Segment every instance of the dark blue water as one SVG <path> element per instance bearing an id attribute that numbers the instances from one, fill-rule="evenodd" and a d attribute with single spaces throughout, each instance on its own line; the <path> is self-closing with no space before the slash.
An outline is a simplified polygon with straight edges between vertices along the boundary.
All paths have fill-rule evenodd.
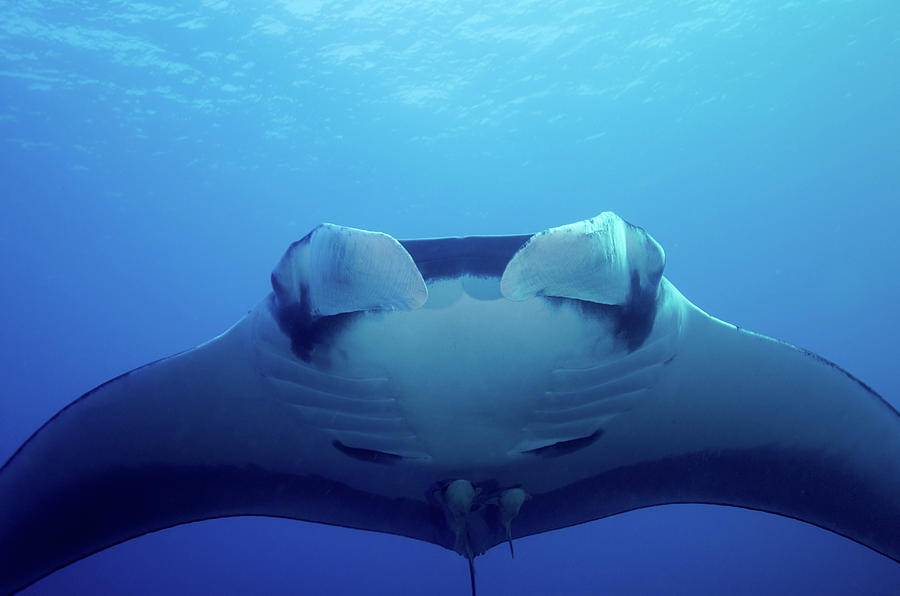
<path id="1" fill-rule="evenodd" d="M 197 344 L 226 329 L 268 292 L 268 275 L 284 248 L 322 220 L 381 231 L 400 237 L 533 232 L 612 210 L 647 230 L 667 249 L 667 276 L 692 302 L 725 320 L 804 346 L 844 366 L 900 406 L 897 339 L 900 305 L 900 5 L 892 1 L 634 1 L 479 3 L 288 0 L 280 2 L 0 2 L 0 371 L 0 460 L 4 460 L 42 423 L 74 397 L 122 371 Z M 845 539 L 808 525 L 759 513 L 700 506 L 673 506 L 637 512 L 519 541 L 515 561 L 499 548 L 476 561 L 482 594 L 900 594 L 900 565 Z M 27 594 L 467 593 L 465 560 L 438 547 L 401 538 L 281 520 L 234 519 L 189 525 L 140 538 L 79 562 L 34 585 Z"/>

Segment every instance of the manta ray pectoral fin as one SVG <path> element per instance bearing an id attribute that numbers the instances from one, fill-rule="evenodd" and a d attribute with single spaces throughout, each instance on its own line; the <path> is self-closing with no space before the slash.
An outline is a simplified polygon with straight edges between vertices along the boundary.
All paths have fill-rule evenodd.
<path id="1" fill-rule="evenodd" d="M 405 535 L 431 541 L 440 541 L 427 521 L 434 512 L 424 500 L 374 494 L 349 486 L 354 455 L 376 453 L 346 442 L 362 434 L 366 444 L 379 441 L 413 450 L 404 430 L 395 428 L 397 405 L 381 378 L 347 378 L 300 361 L 291 351 L 291 343 L 276 317 L 288 311 L 307 322 L 332 318 L 349 311 L 415 309 L 427 298 L 424 282 L 406 250 L 390 236 L 324 224 L 288 250 L 271 277 L 276 291 L 229 331 L 193 350 L 141 367 L 97 387 L 63 409 L 27 440 L 0 470 L 0 595 L 21 589 L 54 570 L 111 545 L 153 531 L 188 522 L 235 515 L 265 515 L 321 522 Z"/>
<path id="2" fill-rule="evenodd" d="M 246 352 L 252 347 L 252 314 L 224 335 L 200 348 L 137 369 L 90 391 L 57 414 L 27 441 L 0 470 L 0 594 L 9 594 L 76 560 L 123 541 L 178 524 L 219 517 L 257 515 L 291 518 L 407 535 L 433 541 L 434 530 L 420 521 L 431 516 L 431 508 L 420 500 L 381 497 L 358 490 L 329 476 L 347 457 L 332 446 L 330 435 L 301 424 L 285 410 L 290 406 L 267 396 Z M 335 392 L 339 383 L 320 379 L 317 385 Z"/>
<path id="3" fill-rule="evenodd" d="M 641 406 L 609 423 L 601 440 L 567 460 L 574 479 L 567 487 L 532 495 L 532 501 L 519 513 L 511 535 L 523 536 L 649 506 L 678 503 L 703 503 L 735 506 L 774 513 L 810 523 L 852 539 L 900 562 L 900 414 L 878 395 L 837 366 L 800 348 L 725 324 L 695 308 L 664 280 L 661 315 L 673 308 L 683 311 L 677 355 L 665 363 Z M 503 537 L 495 534 L 493 544 L 503 542 Z"/>
<path id="4" fill-rule="evenodd" d="M 554 370 L 555 387 L 548 391 L 529 428 L 581 444 L 569 457 L 571 484 L 548 492 L 532 492 L 533 500 L 519 515 L 509 535 L 522 536 L 652 505 L 696 502 L 737 506 L 770 512 L 802 520 L 847 536 L 900 562 L 900 416 L 885 400 L 836 365 L 801 349 L 721 322 L 692 305 L 662 275 L 664 252 L 645 232 L 606 212 L 598 217 L 534 235 L 510 260 L 500 285 L 504 295 L 512 300 L 556 296 L 623 308 L 605 311 L 629 324 L 628 354 L 584 369 Z M 593 443 L 583 440 L 594 426 L 577 426 L 592 416 L 604 417 L 602 438 Z M 505 538 L 499 531 L 492 537 L 494 546 Z"/>

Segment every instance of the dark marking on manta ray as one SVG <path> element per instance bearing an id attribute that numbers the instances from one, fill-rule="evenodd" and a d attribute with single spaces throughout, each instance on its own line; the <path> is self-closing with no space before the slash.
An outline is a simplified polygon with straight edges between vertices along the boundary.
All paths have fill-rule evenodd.
<path id="1" fill-rule="evenodd" d="M 600 428 L 593 433 L 587 436 L 568 440 L 561 441 L 548 445 L 528 450 L 521 452 L 524 454 L 530 454 L 541 457 L 557 457 L 571 454 L 583 449 L 593 444 L 604 434 L 604 430 Z"/>
<path id="2" fill-rule="evenodd" d="M 401 241 L 403 246 L 411 256 L 426 282 L 469 275 L 476 277 L 500 278 L 510 259 L 532 236 L 463 237 Z M 652 330 L 657 308 L 656 299 L 657 284 L 662 273 L 651 275 L 649 287 L 642 287 L 638 270 L 632 270 L 631 274 L 629 295 L 625 305 L 610 305 L 569 298 L 546 297 L 551 301 L 563 301 L 577 304 L 584 315 L 614 319 L 615 323 L 615 335 L 632 353 L 642 345 Z M 307 288 L 301 288 L 299 304 L 277 299 L 287 294 L 274 272 L 271 278 L 275 298 L 272 308 L 273 314 L 281 329 L 291 340 L 293 354 L 305 362 L 310 362 L 313 350 L 317 345 L 326 344 L 360 313 L 344 313 L 322 317 L 313 317 L 310 312 Z M 306 242 L 305 238 L 291 246 Z"/>
<path id="3" fill-rule="evenodd" d="M 600 320 L 611 320 L 614 326 L 613 331 L 614 335 L 627 349 L 629 354 L 641 347 L 651 332 L 657 311 L 655 297 L 648 297 L 646 293 L 634 293 L 634 285 L 636 281 L 633 276 L 632 283 L 632 296 L 625 305 L 609 305 L 571 298 L 564 298 L 545 296 L 545 300 L 552 304 L 559 305 L 568 304 L 575 305 L 583 316 Z"/>
<path id="4" fill-rule="evenodd" d="M 336 439 L 331 443 L 336 449 L 349 457 L 365 462 L 379 464 L 393 464 L 402 461 L 404 457 L 399 455 L 376 450 L 349 446 Z"/>
<path id="5" fill-rule="evenodd" d="M 426 282 L 459 277 L 465 275 L 484 278 L 500 278 L 510 259 L 531 236 L 461 237 L 402 241 L 403 248 L 409 253 Z M 271 310 L 282 331 L 290 338 L 293 353 L 304 362 L 310 363 L 315 346 L 326 344 L 360 313 L 355 312 L 319 317 L 312 316 L 308 300 L 308 288 L 301 288 L 299 304 L 282 298 L 289 295 L 274 272 L 270 277 L 274 293 Z M 309 242 L 310 234 L 293 243 L 288 250 Z M 486 300 L 494 296 L 474 296 Z"/>
<path id="6" fill-rule="evenodd" d="M 641 347 L 652 331 L 657 311 L 657 291 L 654 285 L 652 289 L 641 287 L 639 273 L 632 270 L 629 295 L 626 303 L 621 305 L 602 304 L 580 299 L 544 296 L 545 300 L 555 305 L 570 304 L 576 305 L 584 316 L 601 320 L 605 319 L 613 321 L 615 337 L 626 346 L 629 354 Z"/>
<path id="7" fill-rule="evenodd" d="M 641 287 L 638 270 L 631 270 L 630 291 L 628 300 L 622 309 L 617 322 L 616 335 L 626 343 L 630 353 L 640 347 L 651 333 L 657 310 L 657 287 L 655 282 L 651 288 Z"/>
<path id="8" fill-rule="evenodd" d="M 291 351 L 304 362 L 310 363 L 316 345 L 325 344 L 351 321 L 358 316 L 359 312 L 340 313 L 328 316 L 313 316 L 309 298 L 309 288 L 301 282 L 299 290 L 299 302 L 294 298 L 295 294 L 283 285 L 277 267 L 270 277 L 273 293 L 269 301 L 269 309 L 284 334 L 291 339 Z M 314 231 L 288 246 L 287 255 L 310 243 Z"/>
<path id="9" fill-rule="evenodd" d="M 291 341 L 291 350 L 298 358 L 307 363 L 311 362 L 312 353 L 317 345 L 328 344 L 329 340 L 342 330 L 354 319 L 361 315 L 361 312 L 342 313 L 323 317 L 313 317 L 310 312 L 306 290 L 302 290 L 300 303 L 280 304 L 278 298 L 278 282 L 273 275 L 272 282 L 275 291 L 270 300 L 270 309 L 280 328 Z"/>

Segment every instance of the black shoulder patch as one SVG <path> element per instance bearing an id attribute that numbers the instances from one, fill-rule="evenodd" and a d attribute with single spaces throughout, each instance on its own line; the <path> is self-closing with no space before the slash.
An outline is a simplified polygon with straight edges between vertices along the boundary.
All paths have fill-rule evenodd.
<path id="1" fill-rule="evenodd" d="M 631 273 L 631 286 L 628 301 L 622 308 L 619 314 L 616 332 L 617 336 L 624 340 L 630 352 L 639 348 L 650 334 L 656 316 L 657 304 L 658 285 L 654 284 L 648 287 L 641 287 L 638 272 L 634 269 Z"/>
<path id="2" fill-rule="evenodd" d="M 270 309 L 280 328 L 291 340 L 291 351 L 304 362 L 310 362 L 313 350 L 317 345 L 325 343 L 355 318 L 361 315 L 361 312 L 342 313 L 323 317 L 313 317 L 310 313 L 306 298 L 307 292 L 303 291 L 300 304 L 279 305 L 276 293 L 270 296 Z"/>
<path id="3" fill-rule="evenodd" d="M 631 278 L 631 289 L 626 303 L 619 305 L 610 305 L 572 298 L 544 297 L 553 304 L 575 304 L 584 317 L 603 318 L 613 321 L 615 335 L 618 341 L 625 345 L 629 353 L 639 349 L 651 333 L 657 312 L 657 288 L 641 288 L 637 272 L 633 270 Z"/>

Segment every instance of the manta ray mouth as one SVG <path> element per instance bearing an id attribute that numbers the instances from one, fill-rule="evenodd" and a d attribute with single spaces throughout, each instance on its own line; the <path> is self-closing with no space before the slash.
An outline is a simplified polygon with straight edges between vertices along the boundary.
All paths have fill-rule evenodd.
<path id="1" fill-rule="evenodd" d="M 431 239 L 412 239 L 399 241 L 414 261 L 425 281 L 429 282 L 446 279 L 454 279 L 464 276 L 500 278 L 515 253 L 530 239 L 533 235 L 516 235 L 514 236 L 474 236 Z"/>

